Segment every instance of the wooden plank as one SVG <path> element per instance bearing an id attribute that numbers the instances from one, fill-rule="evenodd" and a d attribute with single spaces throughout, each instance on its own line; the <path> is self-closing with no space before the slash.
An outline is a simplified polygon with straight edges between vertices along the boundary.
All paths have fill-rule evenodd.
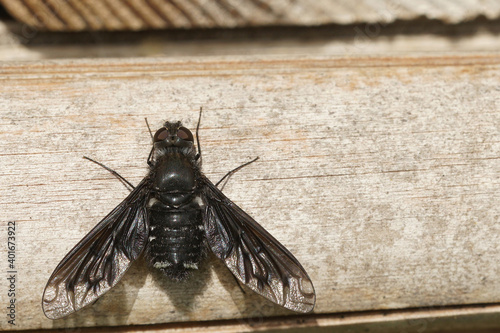
<path id="1" fill-rule="evenodd" d="M 175 323 L 138 326 L 124 326 L 112 328 L 116 332 L 125 332 L 144 333 L 153 332 L 158 333 L 181 332 L 227 333 L 232 332 L 291 332 L 295 333 L 310 332 L 323 332 L 356 333 L 368 332 L 379 333 L 395 332 L 418 333 L 425 332 L 493 333 L 498 331 L 500 306 L 496 305 L 482 306 L 465 306 L 445 308 L 434 308 L 382 311 L 320 315 L 296 316 L 226 320 L 203 322 Z M 98 333 L 109 331 L 109 327 L 89 328 L 80 329 L 82 333 Z M 58 330 L 46 330 L 46 332 L 58 332 Z"/>
<path id="2" fill-rule="evenodd" d="M 311 275 L 318 295 L 316 314 L 340 312 L 499 302 L 500 294 L 498 254 L 500 241 L 499 209 L 500 134 L 499 91 L 500 56 L 482 55 L 413 58 L 245 57 L 210 58 L 55 61 L 1 64 L 0 111 L 0 180 L 2 224 L 6 233 L 8 221 L 16 221 L 17 320 L 15 328 L 2 321 L 1 329 L 30 329 L 81 326 L 103 326 L 229 319 L 291 314 L 250 293 L 242 294 L 225 268 L 211 257 L 193 280 L 180 284 L 150 277 L 142 260 L 132 267 L 120 284 L 90 308 L 59 322 L 45 319 L 40 308 L 41 294 L 49 275 L 66 252 L 127 194 L 127 190 L 107 172 L 82 159 L 83 154 L 103 162 L 137 184 L 145 173 L 145 162 L 151 142 L 143 120 L 146 116 L 155 129 L 165 120 L 183 120 L 187 126 L 194 129 L 200 105 L 206 108 L 200 129 L 205 174 L 217 181 L 226 171 L 258 155 L 260 160 L 238 172 L 225 187 L 225 193 L 253 216 L 295 254 Z M 2 278 L 2 304 L 7 304 L 7 281 Z M 5 246 L 1 256 L 7 260 Z"/>
<path id="3" fill-rule="evenodd" d="M 254 0 L 164 0 L 146 1 L 140 0 L 88 1 L 84 0 L 58 1 L 0 0 L 0 2 L 11 15 L 21 22 L 39 30 L 60 31 L 109 30 L 144 30 L 174 28 L 192 29 L 197 28 L 223 28 L 290 25 L 314 26 L 328 24 L 342 24 L 369 23 L 374 31 L 387 24 L 400 20 L 408 21 L 423 17 L 433 20 L 439 20 L 449 23 L 458 23 L 475 19 L 482 16 L 492 20 L 500 17 L 500 4 L 494 1 L 474 0 L 456 0 L 452 2 L 445 0 L 428 1 L 424 4 L 408 0 L 393 1 L 389 0 L 380 0 L 375 3 L 369 0 L 358 0 L 355 6 L 343 0 L 270 0 L 266 1 Z"/>
<path id="4" fill-rule="evenodd" d="M 165 56 L 172 57 L 185 56 L 270 55 L 294 55 L 313 54 L 317 56 L 371 56 L 375 55 L 394 56 L 423 54 L 428 55 L 440 55 L 444 53 L 460 53 L 497 52 L 500 44 L 500 34 L 495 33 L 499 26 L 499 21 L 478 20 L 451 25 L 438 21 L 422 20 L 412 22 L 400 21 L 378 27 L 364 24 L 340 26 L 298 27 L 275 27 L 259 28 L 257 32 L 253 28 L 216 30 L 207 29 L 171 31 L 167 33 L 162 31 L 132 32 L 119 32 L 92 34 L 70 34 L 44 33 L 14 21 L 0 22 L 0 61 L 11 61 L 71 58 L 118 58 Z"/>

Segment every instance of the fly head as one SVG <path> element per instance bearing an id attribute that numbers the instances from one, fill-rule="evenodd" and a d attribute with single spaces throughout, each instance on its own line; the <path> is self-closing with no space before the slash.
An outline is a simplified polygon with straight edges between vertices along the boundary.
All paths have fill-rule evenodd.
<path id="1" fill-rule="evenodd" d="M 182 126 L 181 122 L 166 122 L 163 127 L 158 130 L 155 134 L 153 139 L 155 147 L 193 147 L 193 135 L 190 130 Z"/>
<path id="2" fill-rule="evenodd" d="M 196 150 L 194 146 L 194 140 L 192 132 L 188 129 L 182 126 L 181 122 L 165 122 L 163 127 L 157 130 L 153 138 L 153 145 L 151 153 L 147 163 L 154 167 L 162 157 L 167 156 L 173 153 L 180 152 L 190 159 L 195 160 Z"/>

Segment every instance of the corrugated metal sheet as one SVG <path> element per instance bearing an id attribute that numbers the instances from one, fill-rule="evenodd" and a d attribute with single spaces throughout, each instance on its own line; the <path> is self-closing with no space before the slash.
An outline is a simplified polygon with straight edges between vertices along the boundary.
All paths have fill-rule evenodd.
<path id="1" fill-rule="evenodd" d="M 99 30 L 135 30 L 177 28 L 193 28 L 240 27 L 274 25 L 306 25 L 373 23 L 385 24 L 398 20 L 410 20 L 422 17 L 439 20 L 449 23 L 457 23 L 474 19 L 481 16 L 494 20 L 500 16 L 500 0 L 368 0 L 230 0 L 43 0 L 0 0 L 9 13 L 21 22 L 41 30 L 66 31 Z"/>

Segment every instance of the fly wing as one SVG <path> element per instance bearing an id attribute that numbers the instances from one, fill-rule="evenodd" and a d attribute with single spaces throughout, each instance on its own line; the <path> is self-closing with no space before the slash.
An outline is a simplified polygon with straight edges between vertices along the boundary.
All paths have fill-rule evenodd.
<path id="1" fill-rule="evenodd" d="M 44 291 L 42 305 L 45 315 L 51 319 L 57 319 L 68 315 L 92 303 L 118 283 L 131 264 L 141 253 L 145 247 L 148 237 L 148 222 L 146 208 L 146 203 L 149 196 L 149 186 L 147 176 L 129 195 L 79 242 L 64 258 L 58 265 L 49 279 Z"/>
<path id="2" fill-rule="evenodd" d="M 203 217 L 208 244 L 215 255 L 224 261 L 226 265 L 238 280 L 257 293 L 277 304 L 293 311 L 306 313 L 313 310 L 315 303 L 315 294 L 313 285 L 307 273 L 294 256 L 281 244 L 251 217 L 231 201 L 212 183 L 205 177 L 203 177 L 204 186 L 203 191 L 205 205 Z"/>

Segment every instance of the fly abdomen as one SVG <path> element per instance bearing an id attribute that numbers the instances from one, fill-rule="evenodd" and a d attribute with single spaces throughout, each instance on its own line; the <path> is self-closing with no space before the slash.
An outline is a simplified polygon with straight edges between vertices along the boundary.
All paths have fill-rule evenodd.
<path id="1" fill-rule="evenodd" d="M 150 225 L 148 255 L 150 265 L 158 269 L 171 278 L 178 280 L 182 280 L 188 276 L 190 270 L 196 269 L 204 254 L 203 244 L 204 234 L 200 207 L 196 202 L 192 202 L 188 205 L 175 208 L 166 205 L 159 201 L 155 201 L 149 209 L 150 221 Z"/>

